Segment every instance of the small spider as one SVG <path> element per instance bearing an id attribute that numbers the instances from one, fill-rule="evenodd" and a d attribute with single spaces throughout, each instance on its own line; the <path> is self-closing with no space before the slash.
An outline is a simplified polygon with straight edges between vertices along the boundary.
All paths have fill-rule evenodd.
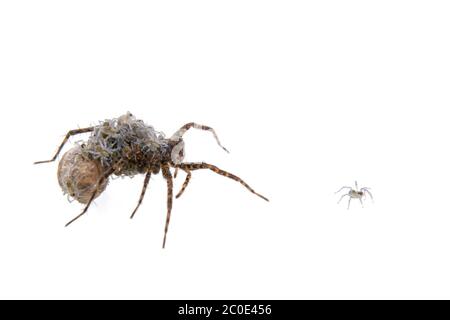
<path id="1" fill-rule="evenodd" d="M 335 195 L 344 189 L 350 189 L 347 194 L 342 195 L 338 202 L 337 201 L 338 205 L 345 196 L 349 196 L 348 206 L 347 210 L 348 209 L 350 208 L 350 204 L 352 199 L 359 199 L 360 203 L 361 203 L 362 207 L 364 207 L 362 199 L 366 197 L 366 194 L 368 194 L 372 200 L 373 202 L 373 198 L 371 192 L 368 190 L 371 188 L 364 187 L 360 189 L 358 189 L 357 181 L 355 181 L 355 189 L 351 188 L 353 187 L 345 186 L 343 187 L 336 192 L 335 191 Z"/>
<path id="2" fill-rule="evenodd" d="M 66 227 L 85 214 L 94 199 L 105 189 L 108 179 L 111 175 L 132 177 L 137 174 L 145 174 L 144 184 L 137 204 L 130 218 L 132 218 L 142 203 L 151 175 L 161 172 L 167 183 L 167 212 L 163 242 L 164 249 L 171 215 L 173 196 L 173 180 L 170 168 L 175 168 L 174 178 L 176 178 L 178 169 L 183 170 L 187 175 L 179 193 L 175 197 L 180 197 L 185 190 L 191 178 L 191 171 L 202 169 L 208 169 L 218 174 L 236 181 L 240 183 L 251 192 L 269 202 L 267 198 L 256 192 L 245 182 L 237 176 L 208 163 L 183 162 L 185 151 L 183 136 L 189 129 L 193 128 L 211 132 L 215 138 L 218 145 L 228 152 L 221 144 L 215 131 L 210 127 L 193 123 L 186 124 L 168 138 L 128 112 L 118 118 L 103 121 L 98 125 L 69 131 L 66 135 L 53 158 L 49 160 L 35 162 L 35 164 L 46 163 L 55 161 L 69 137 L 83 133 L 91 133 L 88 141 L 68 151 L 61 160 L 58 171 L 58 178 L 64 191 L 81 203 L 86 203 L 84 210 L 77 216 L 66 224 Z"/>

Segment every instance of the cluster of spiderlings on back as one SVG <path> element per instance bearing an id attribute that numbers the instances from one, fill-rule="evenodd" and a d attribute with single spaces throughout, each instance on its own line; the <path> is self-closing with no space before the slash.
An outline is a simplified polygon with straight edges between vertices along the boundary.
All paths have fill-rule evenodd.
<path id="1" fill-rule="evenodd" d="M 155 154 L 157 150 L 162 150 L 167 149 L 167 141 L 163 133 L 157 131 L 151 126 L 145 124 L 142 120 L 137 120 L 132 114 L 128 113 L 120 117 L 103 121 L 94 130 L 86 143 L 83 143 L 83 153 L 90 159 L 99 161 L 104 168 L 110 167 L 114 163 L 121 159 L 125 154 L 133 156 L 133 152 L 126 152 L 139 147 L 140 151 L 145 154 Z M 130 167 L 122 173 L 132 176 L 136 172 L 135 168 Z"/>

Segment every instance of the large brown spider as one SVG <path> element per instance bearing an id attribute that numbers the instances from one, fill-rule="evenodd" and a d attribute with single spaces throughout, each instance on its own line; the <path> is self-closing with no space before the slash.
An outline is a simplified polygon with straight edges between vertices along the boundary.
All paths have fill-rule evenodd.
<path id="1" fill-rule="evenodd" d="M 70 150 L 65 154 L 60 162 L 58 176 L 61 186 L 65 183 L 65 191 L 80 202 L 87 204 L 82 212 L 66 224 L 66 227 L 85 214 L 93 201 L 104 189 L 110 175 L 123 176 L 132 176 L 138 174 L 145 174 L 144 184 L 137 204 L 130 218 L 134 216 L 143 200 L 151 174 L 157 174 L 161 171 L 167 183 L 167 214 L 164 232 L 163 249 L 165 246 L 167 233 L 171 215 L 173 196 L 173 180 L 170 168 L 175 168 L 175 179 L 179 168 L 188 174 L 176 198 L 179 198 L 185 190 L 191 178 L 191 171 L 202 169 L 208 169 L 218 174 L 239 182 L 251 192 L 269 202 L 267 198 L 256 192 L 245 182 L 237 176 L 208 163 L 183 162 L 185 154 L 183 136 L 186 131 L 193 128 L 211 132 L 220 146 L 228 152 L 221 144 L 215 131 L 210 127 L 193 123 L 185 124 L 168 139 L 161 133 L 154 130 L 154 128 L 135 118 L 130 112 L 117 118 L 103 121 L 99 125 L 69 131 L 66 135 L 53 158 L 49 160 L 35 162 L 35 164 L 46 163 L 55 161 L 65 144 L 71 136 L 83 133 L 91 132 L 88 141 Z M 64 171 L 67 166 L 65 158 L 71 158 L 71 174 L 60 178 L 60 171 Z M 80 175 L 85 169 L 83 182 L 74 181 L 73 171 Z M 82 167 L 75 159 L 86 162 L 91 165 Z M 95 176 L 94 180 L 86 179 L 86 175 L 90 177 Z M 96 176 L 91 173 L 96 170 L 100 173 Z M 80 188 L 75 191 L 74 183 Z M 61 182 L 65 178 L 70 181 Z M 83 185 L 84 189 L 78 186 Z"/>

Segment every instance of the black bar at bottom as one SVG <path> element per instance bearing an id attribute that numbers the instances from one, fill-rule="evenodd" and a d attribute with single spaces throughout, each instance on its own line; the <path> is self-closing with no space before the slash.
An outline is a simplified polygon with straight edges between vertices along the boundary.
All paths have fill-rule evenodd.
<path id="1" fill-rule="evenodd" d="M 372 301 L 366 300 L 354 301 L 350 300 L 340 301 L 330 300 L 326 301 L 312 300 L 147 300 L 138 301 L 56 301 L 27 301 L 33 306 L 27 307 L 18 306 L 23 301 L 2 301 L 2 314 L 8 314 L 10 310 L 16 318 L 25 318 L 27 312 L 32 318 L 48 320 L 53 317 L 60 319 L 62 315 L 70 315 L 69 318 L 82 319 L 89 318 L 130 320 L 135 319 L 256 319 L 335 319 L 341 318 L 348 319 L 364 319 L 368 317 L 382 320 L 386 318 L 403 319 L 409 315 L 426 319 L 432 319 L 433 314 L 440 315 L 447 314 L 446 301 L 433 301 L 432 307 L 422 301 Z M 13 307 L 8 311 L 8 306 Z"/>

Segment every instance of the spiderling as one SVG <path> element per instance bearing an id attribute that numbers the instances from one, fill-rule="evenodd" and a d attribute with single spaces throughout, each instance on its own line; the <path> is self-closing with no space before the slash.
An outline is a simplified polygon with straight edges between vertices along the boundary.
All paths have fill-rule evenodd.
<path id="1" fill-rule="evenodd" d="M 350 204 L 352 199 L 359 199 L 360 202 L 362 207 L 364 207 L 363 200 L 364 199 L 366 198 L 367 194 L 369 195 L 373 202 L 373 197 L 371 191 L 370 193 L 370 188 L 367 187 L 359 188 L 358 187 L 357 181 L 355 181 L 355 189 L 352 189 L 354 188 L 348 186 L 344 186 L 334 193 L 336 194 L 345 189 L 348 189 L 349 191 L 341 196 L 338 202 L 338 204 L 340 203 L 342 199 L 346 196 L 350 197 L 349 198 L 347 209 L 351 208 L 350 207 Z"/>

